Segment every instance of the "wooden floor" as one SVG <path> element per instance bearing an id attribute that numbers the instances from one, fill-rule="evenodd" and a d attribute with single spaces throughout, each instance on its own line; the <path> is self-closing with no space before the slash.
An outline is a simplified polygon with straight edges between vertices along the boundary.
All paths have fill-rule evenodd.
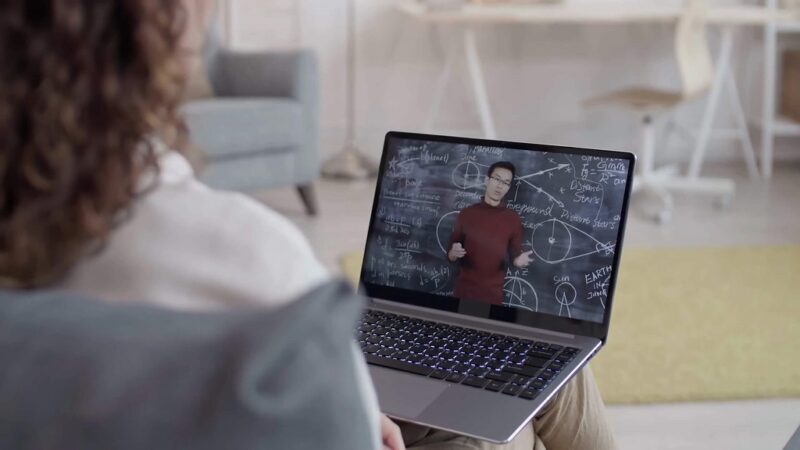
<path id="1" fill-rule="evenodd" d="M 800 244 L 800 164 L 777 165 L 772 181 L 750 180 L 741 165 L 710 167 L 703 174 L 734 177 L 737 183 L 737 192 L 733 203 L 724 209 L 716 208 L 712 199 L 695 196 L 676 197 L 676 208 L 670 223 L 660 226 L 640 215 L 642 199 L 635 199 L 626 234 L 625 247 L 653 247 L 775 245 Z M 800 399 L 766 400 L 608 407 L 620 449 L 781 449 L 800 424 Z M 322 213 L 316 218 L 307 218 L 294 188 L 271 190 L 257 195 L 265 203 L 293 220 L 309 238 L 320 260 L 334 272 L 339 272 L 338 259 L 344 252 L 363 249 L 374 190 L 374 182 L 343 182 L 322 180 L 315 185 Z"/>

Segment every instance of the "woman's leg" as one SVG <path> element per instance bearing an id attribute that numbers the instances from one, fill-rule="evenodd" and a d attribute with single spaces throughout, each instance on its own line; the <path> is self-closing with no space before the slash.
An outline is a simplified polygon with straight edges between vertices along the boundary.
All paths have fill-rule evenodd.
<path id="1" fill-rule="evenodd" d="M 534 419 L 533 426 L 536 434 L 546 445 L 549 450 L 614 450 L 616 446 L 606 413 L 606 409 L 590 367 L 587 365 L 552 399 Z"/>
<path id="2" fill-rule="evenodd" d="M 544 446 L 535 446 L 534 428 L 528 424 L 509 444 L 495 444 L 473 438 L 461 436 L 448 432 L 436 430 L 426 427 L 402 422 L 398 422 L 402 430 L 404 441 L 408 449 L 421 450 L 544 450 Z"/>

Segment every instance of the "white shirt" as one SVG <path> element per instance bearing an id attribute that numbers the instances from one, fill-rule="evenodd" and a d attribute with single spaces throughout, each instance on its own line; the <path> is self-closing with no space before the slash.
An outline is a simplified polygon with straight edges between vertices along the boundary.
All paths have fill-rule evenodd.
<path id="1" fill-rule="evenodd" d="M 295 226 L 282 216 L 243 194 L 213 190 L 196 180 L 187 161 L 178 153 L 167 151 L 160 155 L 161 170 L 156 188 L 134 202 L 131 217 L 116 229 L 100 253 L 83 259 L 60 287 L 70 291 L 111 301 L 144 301 L 182 310 L 217 309 L 232 306 L 251 305 L 278 306 L 328 279 L 328 273 L 313 254 L 309 243 Z M 151 183 L 152 176 L 148 176 L 140 185 Z"/>
<path id="2" fill-rule="evenodd" d="M 157 177 L 152 172 L 140 180 L 140 188 L 155 183 L 155 187 L 135 201 L 130 218 L 113 231 L 106 246 L 97 254 L 84 258 L 57 288 L 67 291 L 112 302 L 140 301 L 180 310 L 209 310 L 248 305 L 280 306 L 329 279 L 329 275 L 314 255 L 309 243 L 295 226 L 282 216 L 243 194 L 213 190 L 198 181 L 186 159 L 178 153 L 162 149 L 159 158 L 160 171 Z M 378 430 L 378 405 L 363 359 L 355 343 L 357 377 L 372 425 L 374 448 L 381 448 Z"/>

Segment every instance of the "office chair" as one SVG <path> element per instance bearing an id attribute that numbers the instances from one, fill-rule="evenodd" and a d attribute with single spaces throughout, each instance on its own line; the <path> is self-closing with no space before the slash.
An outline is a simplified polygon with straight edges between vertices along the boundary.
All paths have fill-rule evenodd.
<path id="1" fill-rule="evenodd" d="M 654 158 L 656 144 L 655 127 L 657 120 L 668 116 L 670 128 L 674 123 L 674 114 L 679 106 L 703 95 L 710 88 L 714 75 L 714 68 L 705 33 L 705 17 L 707 5 L 705 0 L 686 0 L 675 29 L 674 49 L 681 82 L 681 91 L 673 91 L 650 88 L 629 88 L 613 92 L 588 100 L 586 105 L 611 105 L 634 111 L 638 114 L 642 135 L 642 145 L 638 173 L 634 180 L 633 190 L 652 192 L 660 201 L 662 206 L 649 214 L 660 223 L 665 223 L 671 218 L 673 207 L 672 190 L 716 195 L 718 206 L 726 206 L 733 198 L 735 186 L 731 179 L 677 176 L 677 166 L 670 165 L 656 169 Z M 752 158 L 754 164 L 754 155 L 750 154 L 747 159 Z"/>

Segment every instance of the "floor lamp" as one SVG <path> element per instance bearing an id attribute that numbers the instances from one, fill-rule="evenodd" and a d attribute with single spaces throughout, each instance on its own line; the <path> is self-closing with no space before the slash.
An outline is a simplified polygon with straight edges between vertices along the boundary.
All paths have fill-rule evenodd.
<path id="1" fill-rule="evenodd" d="M 343 148 L 335 155 L 323 164 L 322 173 L 325 177 L 345 179 L 361 179 L 368 178 L 377 174 L 377 165 L 358 150 L 355 140 L 355 64 L 356 54 L 355 17 L 355 0 L 347 0 L 347 17 L 346 28 L 347 32 L 346 55 L 346 90 L 345 94 L 346 112 L 346 133 Z"/>

